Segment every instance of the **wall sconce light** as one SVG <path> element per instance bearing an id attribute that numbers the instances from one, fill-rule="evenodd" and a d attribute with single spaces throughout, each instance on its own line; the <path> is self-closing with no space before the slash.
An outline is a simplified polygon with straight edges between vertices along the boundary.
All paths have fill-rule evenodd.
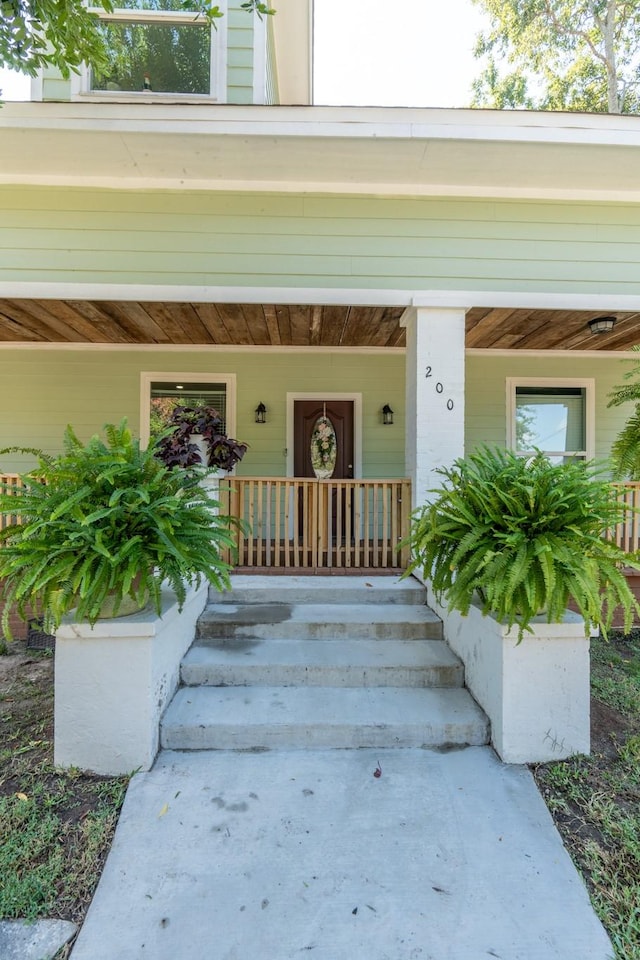
<path id="1" fill-rule="evenodd" d="M 389 404 L 385 404 L 382 409 L 382 423 L 385 425 L 393 425 L 394 421 L 394 413 L 392 409 Z"/>
<path id="2" fill-rule="evenodd" d="M 599 334 L 611 332 L 613 330 L 616 320 L 616 316 L 601 316 L 588 321 L 588 325 L 592 334 Z"/>
<path id="3" fill-rule="evenodd" d="M 255 409 L 255 422 L 261 424 L 266 423 L 266 418 L 267 408 L 261 401 Z"/>

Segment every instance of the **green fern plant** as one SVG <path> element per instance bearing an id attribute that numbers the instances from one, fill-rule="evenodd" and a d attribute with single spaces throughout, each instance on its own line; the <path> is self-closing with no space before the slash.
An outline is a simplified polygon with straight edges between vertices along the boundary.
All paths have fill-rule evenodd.
<path id="1" fill-rule="evenodd" d="M 622 607 L 627 631 L 640 609 L 620 568 L 633 562 L 618 546 L 603 537 L 621 518 L 621 508 L 608 482 L 599 478 L 596 468 L 576 461 L 553 466 L 541 453 L 527 459 L 501 448 L 482 447 L 465 459 L 456 460 L 451 468 L 438 470 L 444 479 L 443 487 L 432 491 L 434 500 L 414 512 L 409 540 L 413 559 L 409 571 L 420 569 L 431 581 L 436 597 L 466 616 L 475 597 L 479 598 L 484 614 L 491 613 L 510 627 L 517 625 L 521 641 L 524 631 L 531 631 L 531 620 L 543 611 L 549 623 L 561 619 L 571 597 L 587 623 L 598 624 L 606 637 L 615 609 Z"/>
<path id="2" fill-rule="evenodd" d="M 635 481 L 640 481 L 640 362 L 632 361 L 632 366 L 624 375 L 623 379 L 629 382 L 616 386 L 609 396 L 608 407 L 618 406 L 630 402 L 635 402 L 634 412 L 628 419 L 612 446 L 611 456 L 613 473 L 615 477 L 621 479 L 625 478 Z M 636 345 L 632 349 L 636 352 L 640 352 L 640 346 Z"/>
<path id="3" fill-rule="evenodd" d="M 10 638 L 9 616 L 14 608 L 24 620 L 31 609 L 44 616 L 47 628 L 54 631 L 73 609 L 75 620 L 95 623 L 108 601 L 115 616 L 128 597 L 143 606 L 148 597 L 159 616 L 161 612 L 161 585 L 165 580 L 175 593 L 180 607 L 185 603 L 187 585 L 199 585 L 204 578 L 221 590 L 228 584 L 229 567 L 220 554 L 223 548 L 233 548 L 232 519 L 218 514 L 219 505 L 200 485 L 201 471 L 169 469 L 158 459 L 154 443 L 143 451 L 123 420 L 119 425 L 108 424 L 104 429 L 106 442 L 96 435 L 84 445 L 69 426 L 64 434 L 64 452 L 56 458 L 38 452 L 38 466 L 22 477 L 23 487 L 0 490 L 0 514 L 9 517 L 9 525 L 0 531 L 0 600 L 4 601 L 2 631 Z"/>

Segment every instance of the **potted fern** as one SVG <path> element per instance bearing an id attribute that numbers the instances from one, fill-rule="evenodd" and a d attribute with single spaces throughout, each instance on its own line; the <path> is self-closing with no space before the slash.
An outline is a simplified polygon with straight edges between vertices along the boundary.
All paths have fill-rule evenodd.
<path id="1" fill-rule="evenodd" d="M 590 693 L 589 624 L 597 624 L 606 636 L 616 607 L 623 610 L 627 628 L 639 607 L 620 568 L 628 559 L 616 545 L 604 539 L 604 531 L 614 526 L 621 510 L 608 481 L 600 479 L 594 466 L 576 462 L 552 465 L 541 453 L 524 459 L 504 449 L 484 447 L 441 471 L 443 487 L 432 492 L 434 499 L 414 514 L 410 540 L 413 556 L 412 571 L 421 570 L 427 580 L 429 601 L 442 618 L 448 643 L 464 663 L 466 685 L 490 719 L 491 742 L 502 760 L 511 764 L 554 761 L 590 751 Z M 566 609 L 571 600 L 580 614 Z"/>
<path id="2" fill-rule="evenodd" d="M 128 612 L 131 604 L 139 608 L 150 602 L 158 615 L 161 611 L 161 585 L 166 582 L 174 592 L 180 607 L 185 603 L 187 585 L 198 586 L 203 579 L 222 590 L 228 582 L 229 567 L 222 557 L 222 550 L 233 547 L 229 518 L 218 514 L 219 504 L 202 488 L 197 470 L 173 471 L 159 459 L 154 442 L 144 451 L 123 420 L 119 425 L 106 425 L 105 440 L 96 435 L 84 445 L 69 426 L 64 435 L 64 452 L 55 458 L 36 451 L 38 465 L 22 477 L 23 487 L 0 492 L 0 512 L 14 521 L 0 531 L 0 599 L 4 601 L 2 628 L 6 636 L 11 637 L 9 618 L 13 608 L 25 619 L 32 609 L 44 617 L 47 629 L 54 632 L 68 613 L 75 619 L 93 625 L 100 617 Z"/>
<path id="3" fill-rule="evenodd" d="M 600 479 L 595 466 L 578 462 L 552 464 L 541 454 L 525 459 L 505 449 L 482 447 L 465 459 L 458 459 L 451 468 L 438 470 L 444 480 L 443 488 L 432 491 L 435 499 L 414 513 L 410 538 L 413 561 L 410 570 L 420 569 L 431 582 L 436 598 L 465 616 L 476 599 L 485 615 L 490 613 L 509 627 L 517 626 L 519 641 L 540 614 L 550 623 L 561 620 L 571 599 L 587 624 L 598 625 L 606 637 L 615 610 L 622 607 L 627 631 L 639 607 L 620 568 L 630 558 L 603 534 L 619 521 L 621 509 L 606 480 Z"/>

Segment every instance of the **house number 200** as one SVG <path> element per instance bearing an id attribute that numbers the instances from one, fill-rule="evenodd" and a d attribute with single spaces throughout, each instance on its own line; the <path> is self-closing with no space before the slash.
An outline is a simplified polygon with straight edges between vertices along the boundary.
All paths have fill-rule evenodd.
<path id="1" fill-rule="evenodd" d="M 436 393 L 441 394 L 445 391 L 442 382 L 437 381 L 435 385 Z M 452 398 L 448 398 L 446 402 L 446 407 L 448 411 L 452 411 L 454 408 L 454 402 Z M 433 375 L 431 366 L 426 366 L 425 378 L 427 379 L 431 378 Z"/>

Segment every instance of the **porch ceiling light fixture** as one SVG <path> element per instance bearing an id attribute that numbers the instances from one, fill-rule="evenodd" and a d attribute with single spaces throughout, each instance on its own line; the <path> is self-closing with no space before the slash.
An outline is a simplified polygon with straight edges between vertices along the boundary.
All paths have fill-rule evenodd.
<path id="1" fill-rule="evenodd" d="M 389 404 L 385 404 L 382 409 L 382 421 L 383 425 L 393 425 L 394 421 L 394 413 L 392 409 Z"/>
<path id="2" fill-rule="evenodd" d="M 615 326 L 616 318 L 615 316 L 603 316 L 595 318 L 588 321 L 588 325 L 592 334 L 601 334 L 611 332 Z"/>
<path id="3" fill-rule="evenodd" d="M 267 408 L 261 401 L 255 409 L 255 422 L 262 424 L 266 422 L 266 418 Z"/>

